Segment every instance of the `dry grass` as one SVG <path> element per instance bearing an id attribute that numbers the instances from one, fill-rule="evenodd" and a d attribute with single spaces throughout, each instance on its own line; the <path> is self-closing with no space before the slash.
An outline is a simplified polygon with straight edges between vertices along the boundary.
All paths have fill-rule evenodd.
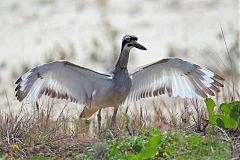
<path id="1" fill-rule="evenodd" d="M 184 130 L 189 133 L 197 132 L 208 136 L 210 126 L 207 122 L 208 116 L 203 102 L 199 101 L 182 101 L 182 104 L 178 101 L 171 103 L 161 100 L 158 105 L 155 101 L 147 107 L 142 104 L 139 106 L 137 105 L 122 107 L 118 113 L 117 126 L 114 130 L 110 130 L 110 125 L 111 115 L 107 111 L 102 118 L 105 119 L 100 139 L 98 138 L 97 129 L 97 124 L 95 119 L 87 120 L 83 120 L 78 117 L 73 117 L 63 113 L 70 104 L 64 105 L 58 116 L 54 118 L 54 107 L 58 107 L 50 98 L 45 105 L 35 105 L 36 108 L 31 111 L 26 111 L 24 105 L 20 106 L 22 108 L 17 114 L 12 112 L 8 113 L 0 112 L 0 153 L 6 153 L 9 157 L 20 158 L 26 158 L 34 156 L 44 156 L 58 158 L 69 158 L 80 157 L 88 153 L 88 147 L 93 146 L 96 142 L 128 136 L 138 135 L 140 131 L 154 127 L 162 131 L 171 130 Z M 232 152 L 233 156 L 237 156 L 239 153 L 239 146 L 240 142 L 239 131 L 233 133 L 219 128 L 215 128 L 215 133 L 223 140 L 232 141 Z M 229 96 L 234 94 L 225 88 L 221 94 L 217 96 L 217 101 L 223 100 L 233 100 Z M 170 110 L 172 104 L 174 109 L 174 107 L 182 106 L 181 112 L 177 113 Z M 236 91 L 234 98 L 239 99 L 239 93 Z M 166 109 L 169 115 L 168 117 L 165 113 Z M 148 107 L 153 106 L 152 110 Z"/>

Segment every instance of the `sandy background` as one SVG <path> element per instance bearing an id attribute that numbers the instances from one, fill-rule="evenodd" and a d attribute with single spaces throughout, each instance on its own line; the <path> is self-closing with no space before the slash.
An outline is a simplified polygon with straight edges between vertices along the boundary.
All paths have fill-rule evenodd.
<path id="1" fill-rule="evenodd" d="M 239 0 L 134 0 L 129 1 L 123 0 L 47 0 L 1 0 L 0 5 L 0 78 L 1 109 L 10 108 L 14 109 L 16 105 L 20 106 L 14 98 L 14 78 L 13 74 L 20 76 L 20 67 L 23 63 L 32 66 L 46 62 L 45 57 L 51 53 L 51 49 L 58 46 L 67 51 L 73 49 L 76 54 L 72 61 L 82 66 L 89 67 L 101 72 L 110 71 L 112 60 L 107 67 L 97 62 L 93 62 L 89 60 L 89 56 L 93 51 L 102 58 L 110 61 L 112 53 L 118 51 L 120 47 L 122 37 L 126 34 L 133 34 L 139 36 L 139 42 L 145 46 L 148 50 L 144 52 L 137 50 L 133 50 L 129 66 L 130 70 L 142 65 L 149 63 L 168 56 L 174 56 L 186 59 L 204 66 L 212 68 L 221 74 L 221 67 L 225 61 L 226 50 L 224 42 L 221 38 L 221 25 L 226 38 L 227 45 L 231 46 L 236 40 L 236 32 L 239 32 Z M 95 40 L 99 43 L 100 47 L 96 50 Z M 113 42 L 111 40 L 111 34 L 115 35 Z M 206 56 L 205 52 L 216 57 Z M 118 47 L 113 49 L 113 43 Z"/>

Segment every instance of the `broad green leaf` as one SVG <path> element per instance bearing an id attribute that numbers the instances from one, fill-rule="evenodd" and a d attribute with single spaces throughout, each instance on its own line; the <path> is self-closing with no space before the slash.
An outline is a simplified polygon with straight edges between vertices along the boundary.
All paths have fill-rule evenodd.
<path id="1" fill-rule="evenodd" d="M 209 120 L 212 124 L 218 125 L 219 127 L 226 128 L 232 128 L 234 125 L 232 122 L 231 118 L 229 116 L 223 115 L 214 115 L 210 117 Z"/>
<path id="2" fill-rule="evenodd" d="M 232 109 L 232 105 L 230 104 L 224 103 L 220 105 L 220 110 L 226 113 L 226 114 L 230 114 Z"/>
<path id="3" fill-rule="evenodd" d="M 156 147 L 160 144 L 161 140 L 161 136 L 159 135 L 157 136 L 155 136 L 151 138 L 145 147 Z"/>
<path id="4" fill-rule="evenodd" d="M 240 123 L 240 101 L 235 101 L 237 102 L 234 102 L 226 104 L 226 103 L 221 105 L 220 108 L 224 113 L 225 111 L 225 115 L 230 117 L 231 121 L 231 125 L 233 125 L 229 128 L 236 129 L 239 127 Z"/>
<path id="5" fill-rule="evenodd" d="M 138 160 L 137 156 L 132 154 L 130 154 L 125 158 L 128 160 Z"/>
<path id="6" fill-rule="evenodd" d="M 232 114 L 231 113 L 233 110 L 237 112 L 240 112 L 240 101 L 235 101 L 237 102 L 228 103 L 224 103 L 220 105 L 220 109 L 224 112 L 228 114 Z"/>
<path id="7" fill-rule="evenodd" d="M 133 145 L 133 149 L 138 153 L 141 151 L 142 147 L 142 146 L 138 144 L 134 144 L 136 145 Z"/>
<path id="8" fill-rule="evenodd" d="M 222 128 L 226 128 L 222 119 L 221 118 L 217 118 L 216 121 L 217 125 Z"/>
<path id="9" fill-rule="evenodd" d="M 139 154 L 137 156 L 138 159 L 146 159 L 154 157 L 157 153 L 158 149 L 158 147 L 146 147 L 148 148 L 143 148 Z"/>
<path id="10" fill-rule="evenodd" d="M 238 121 L 239 124 L 240 122 L 240 104 L 236 104 L 238 105 L 234 105 L 232 108 L 232 112 L 231 110 L 230 116 L 233 120 Z"/>
<path id="11" fill-rule="evenodd" d="M 208 112 L 210 116 L 214 115 L 214 108 L 216 105 L 214 101 L 210 98 L 206 98 L 205 101 L 206 107 L 207 105 Z"/>
<path id="12" fill-rule="evenodd" d="M 159 135 L 162 133 L 158 130 L 154 128 L 147 130 L 146 133 L 148 135 L 154 136 Z"/>

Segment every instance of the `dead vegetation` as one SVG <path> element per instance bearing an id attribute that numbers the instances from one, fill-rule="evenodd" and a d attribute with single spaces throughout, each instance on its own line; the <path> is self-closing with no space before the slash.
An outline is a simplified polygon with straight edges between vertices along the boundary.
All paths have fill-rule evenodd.
<path id="1" fill-rule="evenodd" d="M 240 130 L 233 132 L 219 128 L 208 123 L 208 115 L 204 103 L 200 101 L 189 101 L 182 102 L 182 107 L 181 112 L 173 112 L 174 108 L 181 106 L 180 102 L 176 100 L 174 106 L 163 100 L 158 103 L 154 101 L 151 103 L 152 111 L 149 106 L 139 105 L 123 107 L 118 114 L 117 122 L 117 126 L 114 130 L 110 130 L 110 121 L 111 115 L 107 111 L 102 118 L 105 119 L 103 126 L 104 126 L 100 138 L 97 136 L 97 124 L 95 119 L 85 120 L 75 117 L 67 115 L 64 111 L 70 104 L 64 105 L 58 116 L 54 116 L 54 107 L 58 107 L 52 99 L 48 99 L 45 105 L 37 105 L 30 112 L 25 110 L 25 105 L 19 106 L 22 108 L 17 114 L 12 112 L 7 113 L 1 112 L 0 117 L 0 153 L 3 153 L 9 157 L 16 158 L 23 158 L 23 159 L 35 156 L 50 157 L 54 159 L 62 158 L 60 159 L 82 157 L 87 155 L 91 147 L 110 139 L 118 139 L 127 136 L 136 136 L 142 131 L 151 128 L 156 128 L 161 131 L 173 131 L 182 130 L 189 134 L 196 133 L 207 136 L 214 133 L 214 135 L 219 137 L 222 141 L 231 142 L 232 152 L 232 157 L 237 157 L 239 153 L 240 138 L 239 136 Z M 223 96 L 228 96 L 229 91 L 224 90 L 218 98 L 225 99 L 233 99 L 228 97 L 220 97 Z M 238 91 L 235 96 L 235 100 L 240 99 Z M 169 116 L 166 116 L 164 110 L 167 111 Z"/>

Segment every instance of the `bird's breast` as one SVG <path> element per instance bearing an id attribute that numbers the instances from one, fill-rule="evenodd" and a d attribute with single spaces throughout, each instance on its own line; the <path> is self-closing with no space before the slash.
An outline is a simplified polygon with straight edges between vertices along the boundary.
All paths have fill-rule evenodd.
<path id="1" fill-rule="evenodd" d="M 112 107 L 121 105 L 125 100 L 129 93 L 130 89 L 132 85 L 132 84 L 131 80 L 129 76 L 123 76 L 121 77 L 116 78 L 118 79 L 113 79 L 111 85 L 107 90 L 106 87 L 104 92 L 96 92 L 95 97 L 94 99 L 97 101 L 94 101 L 98 104 L 95 104 L 101 107 Z"/>

